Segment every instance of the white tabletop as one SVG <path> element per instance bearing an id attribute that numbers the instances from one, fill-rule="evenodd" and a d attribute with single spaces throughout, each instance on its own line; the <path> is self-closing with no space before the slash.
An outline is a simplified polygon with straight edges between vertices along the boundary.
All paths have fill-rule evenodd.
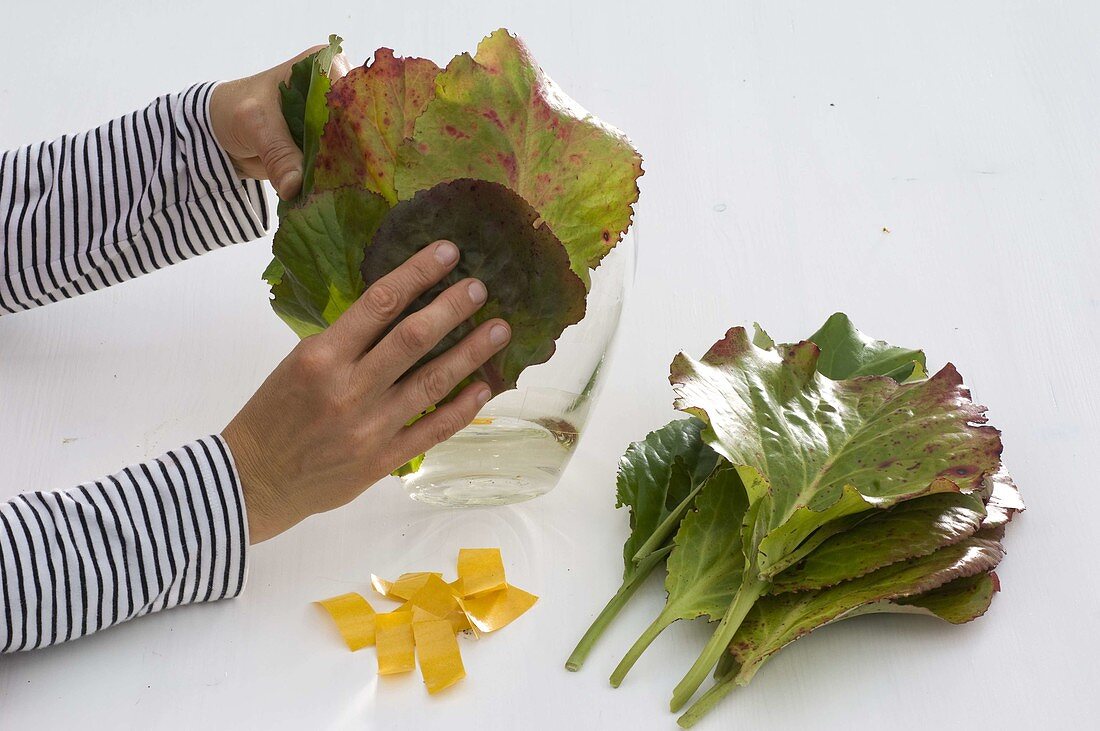
<path id="1" fill-rule="evenodd" d="M 698 355 L 730 326 L 759 320 L 780 340 L 805 336 L 837 309 L 873 335 L 926 349 L 932 366 L 954 361 L 1005 436 L 1005 457 L 1031 508 L 1010 529 L 999 594 L 986 618 L 959 628 L 921 617 L 869 617 L 827 628 L 785 650 L 699 728 L 1079 728 L 1100 726 L 1096 667 L 1100 597 L 1093 561 L 1098 510 L 1100 248 L 1100 51 L 1096 3 L 728 2 L 395 2 L 234 4 L 221 2 L 49 3 L 15 0 L 0 16 L 0 149 L 90 127 L 192 82 L 252 73 L 339 31 L 352 58 L 363 60 L 378 44 L 444 61 L 501 24 L 523 34 L 544 68 L 580 103 L 630 133 L 647 160 L 636 224 L 640 268 L 603 395 L 571 466 L 555 493 L 513 508 L 445 511 L 415 504 L 389 479 L 340 512 L 317 517 L 251 552 L 247 591 L 235 601 L 176 609 L 54 649 L 0 658 L 0 728 L 282 728 L 543 729 L 674 728 L 667 697 L 709 631 L 704 624 L 675 626 L 651 648 L 618 691 L 605 680 L 620 655 L 660 607 L 662 589 L 654 579 L 613 627 L 580 674 L 566 673 L 562 661 L 619 579 L 627 515 L 612 508 L 615 464 L 624 446 L 672 417 L 666 366 L 679 348 Z M 220 429 L 294 341 L 269 309 L 261 280 L 269 239 L 222 251 L 93 295 L 0 320 L 0 495 L 72 485 Z M 462 645 L 469 678 L 451 691 L 429 698 L 417 675 L 377 680 L 372 650 L 349 654 L 311 600 L 366 587 L 368 576 L 418 569 L 451 570 L 459 546 L 501 545 L 511 580 L 543 597 L 531 613 L 498 634 Z"/>

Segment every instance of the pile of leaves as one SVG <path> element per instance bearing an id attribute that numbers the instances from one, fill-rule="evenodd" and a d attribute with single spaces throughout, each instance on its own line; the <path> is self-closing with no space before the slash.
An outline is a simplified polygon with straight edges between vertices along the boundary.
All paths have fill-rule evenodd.
<path id="1" fill-rule="evenodd" d="M 429 243 L 444 238 L 457 244 L 463 256 L 452 274 L 413 303 L 405 314 L 423 307 L 448 286 L 467 276 L 484 281 L 490 297 L 480 311 L 450 334 L 422 362 L 439 355 L 488 318 L 505 317 L 513 330 L 510 344 L 474 374 L 498 393 L 514 387 L 523 368 L 548 361 L 563 330 L 583 318 L 590 273 L 621 239 L 631 224 L 642 158 L 622 133 L 596 119 L 563 93 L 536 64 L 524 44 L 503 28 L 483 39 L 474 55 L 462 53 L 441 68 L 428 59 L 396 57 L 391 49 L 379 48 L 370 62 L 332 83 L 328 71 L 342 39 L 332 36 L 328 47 L 296 64 L 282 94 L 284 116 L 305 157 L 301 195 L 279 207 L 280 226 L 273 243 L 274 258 L 263 277 L 271 284 L 273 310 L 302 338 L 321 331 L 343 313 L 369 286 Z"/>
<path id="2" fill-rule="evenodd" d="M 598 638 L 650 573 L 663 564 L 667 569 L 665 607 L 626 654 L 610 678 L 616 687 L 653 640 L 674 621 L 705 616 L 718 625 L 699 657 L 674 690 L 670 710 L 682 710 L 713 670 L 715 683 L 679 718 L 681 726 L 690 727 L 734 687 L 747 684 L 767 659 L 784 646 L 825 624 L 869 613 L 924 613 L 958 625 L 983 615 L 1000 586 L 994 570 L 1005 554 L 1000 541 L 1014 513 L 1025 509 L 1017 489 L 1001 463 L 1002 440 L 951 364 L 928 377 L 924 353 L 868 338 L 838 312 L 804 342 L 778 345 L 758 326 L 752 339 L 744 328 L 733 328 L 698 361 L 682 353 L 673 360 L 670 377 L 679 410 L 690 413 L 631 445 L 619 463 L 617 507 L 629 507 L 631 532 L 624 547 L 624 582 L 570 656 L 566 668 L 578 670 Z"/>

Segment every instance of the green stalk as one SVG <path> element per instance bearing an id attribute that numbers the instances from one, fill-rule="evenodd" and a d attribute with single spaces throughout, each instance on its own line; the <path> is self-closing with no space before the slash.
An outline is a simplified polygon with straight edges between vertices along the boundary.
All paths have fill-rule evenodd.
<path id="1" fill-rule="evenodd" d="M 702 653 L 688 672 L 675 688 L 670 704 L 670 711 L 679 711 L 694 694 L 726 650 L 748 612 L 770 583 L 758 579 L 754 579 L 742 585 L 716 630 L 705 646 Z M 753 570 L 750 575 L 756 575 Z"/>
<path id="2" fill-rule="evenodd" d="M 610 677 L 610 682 L 612 686 L 617 688 L 639 658 L 660 633 L 679 618 L 666 607 L 635 642 L 617 666 Z"/>
<path id="3" fill-rule="evenodd" d="M 761 568 L 760 575 L 765 578 L 770 579 L 799 562 L 815 550 L 828 539 L 838 534 L 851 529 L 867 518 L 869 514 L 865 512 L 837 519 L 819 528 L 794 549 L 773 564 Z"/>
<path id="4" fill-rule="evenodd" d="M 677 720 L 678 725 L 684 728 L 690 728 L 704 716 L 723 698 L 736 687 L 736 680 L 737 674 L 735 666 L 716 679 L 715 683 L 682 715 Z"/>
<path id="5" fill-rule="evenodd" d="M 663 545 L 679 525 L 684 514 L 691 505 L 704 483 L 694 487 L 685 498 L 657 527 L 638 550 L 633 558 L 634 562 L 639 562 Z"/>
<path id="6" fill-rule="evenodd" d="M 648 576 L 672 550 L 671 545 L 652 553 L 637 565 L 603 609 L 581 639 L 569 657 L 565 665 L 567 670 L 576 671 L 582 666 L 595 643 Z"/>
<path id="7" fill-rule="evenodd" d="M 716 681 L 720 679 L 731 671 L 737 669 L 737 661 L 733 654 L 727 651 L 723 653 L 716 665 L 714 672 L 714 677 Z"/>

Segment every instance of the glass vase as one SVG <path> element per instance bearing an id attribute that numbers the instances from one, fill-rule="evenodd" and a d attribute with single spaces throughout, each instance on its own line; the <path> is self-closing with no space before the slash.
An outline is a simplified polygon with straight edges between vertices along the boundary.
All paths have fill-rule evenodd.
<path id="1" fill-rule="evenodd" d="M 449 507 L 511 504 L 531 499 L 550 491 L 557 483 L 576 448 L 601 387 L 607 356 L 616 334 L 625 298 L 633 282 L 636 256 L 632 229 L 593 272 L 584 319 L 564 330 L 553 356 L 545 363 L 528 368 L 521 374 L 517 388 L 500 394 L 486 404 L 472 424 L 427 452 L 419 470 L 401 478 L 409 497 L 420 502 Z"/>

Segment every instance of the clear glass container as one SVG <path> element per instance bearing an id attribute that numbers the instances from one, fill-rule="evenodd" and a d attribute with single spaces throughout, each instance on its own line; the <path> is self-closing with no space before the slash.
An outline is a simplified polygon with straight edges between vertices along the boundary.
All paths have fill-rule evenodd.
<path id="1" fill-rule="evenodd" d="M 413 500 L 443 506 L 503 505 L 531 499 L 552 490 L 572 456 L 599 391 L 607 356 L 614 339 L 627 292 L 632 285 L 636 258 L 633 230 L 629 232 L 593 272 L 584 320 L 564 330 L 553 356 L 545 363 L 528 368 L 521 374 L 517 388 L 498 395 L 486 404 L 472 424 L 428 452 L 419 470 L 402 478 L 405 489 Z"/>

